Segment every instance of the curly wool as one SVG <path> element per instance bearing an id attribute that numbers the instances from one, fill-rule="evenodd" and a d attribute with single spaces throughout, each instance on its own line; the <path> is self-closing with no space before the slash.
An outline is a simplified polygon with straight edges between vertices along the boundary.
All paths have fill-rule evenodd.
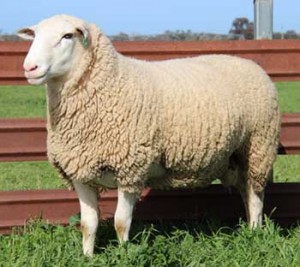
<path id="1" fill-rule="evenodd" d="M 224 55 L 210 55 L 193 58 L 179 59 L 156 62 L 146 62 L 125 57 L 117 53 L 108 39 L 93 25 L 89 25 L 91 40 L 89 52 L 80 62 L 76 71 L 70 75 L 70 79 L 59 88 L 48 88 L 48 157 L 68 182 L 75 180 L 101 187 L 101 180 L 108 175 L 113 175 L 116 184 L 125 191 L 139 193 L 147 184 L 155 188 L 207 186 L 215 179 L 220 179 L 226 184 L 240 186 L 249 180 L 253 185 L 255 191 L 262 191 L 264 187 L 276 156 L 279 132 L 279 114 L 276 90 L 269 78 L 260 67 L 251 61 Z"/>

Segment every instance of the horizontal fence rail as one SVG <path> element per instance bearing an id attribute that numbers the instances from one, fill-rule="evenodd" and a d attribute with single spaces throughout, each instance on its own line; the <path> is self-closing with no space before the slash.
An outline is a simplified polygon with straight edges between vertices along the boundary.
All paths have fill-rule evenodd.
<path id="1" fill-rule="evenodd" d="M 284 114 L 282 118 L 281 125 L 280 141 L 279 148 L 279 154 L 300 154 L 300 113 L 291 113 L 289 114 Z"/>
<path id="2" fill-rule="evenodd" d="M 0 161 L 20 161 L 43 160 L 47 160 L 46 143 L 46 121 L 41 119 L 0 119 Z M 281 135 L 279 149 L 279 154 L 300 154 L 300 113 L 295 113 L 293 114 L 284 114 L 282 118 L 282 122 Z"/>
<path id="3" fill-rule="evenodd" d="M 117 50 L 124 55 L 146 60 L 159 60 L 183 57 L 189 57 L 206 54 L 225 54 L 234 55 L 254 60 L 263 67 L 274 81 L 285 80 L 285 81 L 300 80 L 300 40 L 252 40 L 250 41 L 216 41 L 170 42 L 152 41 L 136 42 L 138 41 L 130 42 L 126 41 L 122 42 L 113 42 Z M 25 56 L 28 51 L 30 46 L 30 42 L 0 42 L 0 84 L 27 84 L 23 74 L 22 66 Z"/>
<path id="4" fill-rule="evenodd" d="M 43 160 L 47 160 L 46 153 L 46 138 L 47 134 L 46 129 L 46 121 L 42 119 L 0 119 L 0 161 L 22 161 Z"/>
<path id="5" fill-rule="evenodd" d="M 225 222 L 238 223 L 239 218 L 245 218 L 245 212 L 241 197 L 236 190 L 229 191 L 229 190 L 220 185 L 213 185 L 204 189 L 186 190 L 158 191 L 150 189 L 144 190 L 136 206 L 134 214 L 134 219 L 141 220 L 174 220 L 216 219 Z M 23 226 L 28 219 L 44 219 L 51 223 L 67 225 L 70 217 L 76 214 L 80 211 L 79 205 L 76 193 L 72 191 L 62 190 L 44 190 L 32 191 L 0 192 L 0 212 L 1 216 L 0 225 L 0 233 L 9 233 L 12 229 L 12 227 Z M 270 184 L 266 189 L 265 205 L 264 212 L 277 222 L 286 225 L 296 223 L 300 217 L 300 184 Z M 99 205 L 102 219 L 113 219 L 114 214 L 117 202 L 117 193 L 114 189 L 100 194 L 99 201 Z"/>

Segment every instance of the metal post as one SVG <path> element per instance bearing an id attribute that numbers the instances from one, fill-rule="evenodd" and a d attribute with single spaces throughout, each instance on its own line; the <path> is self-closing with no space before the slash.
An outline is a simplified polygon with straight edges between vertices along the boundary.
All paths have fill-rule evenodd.
<path id="1" fill-rule="evenodd" d="M 257 39 L 272 39 L 273 31 L 273 0 L 254 0 L 254 15 L 255 13 L 254 20 L 254 38 Z"/>

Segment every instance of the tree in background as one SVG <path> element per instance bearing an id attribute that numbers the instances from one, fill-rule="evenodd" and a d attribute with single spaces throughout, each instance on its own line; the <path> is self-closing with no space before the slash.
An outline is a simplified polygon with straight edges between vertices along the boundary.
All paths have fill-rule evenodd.
<path id="1" fill-rule="evenodd" d="M 245 17 L 241 17 L 233 20 L 231 30 L 230 28 L 229 35 L 229 39 L 245 39 L 249 40 L 254 39 L 254 23 L 249 21 L 249 19 Z M 281 32 L 274 32 L 273 35 L 273 39 L 300 39 L 300 34 L 298 33 L 294 30 L 288 30 L 288 31 L 280 33 Z"/>
<path id="2" fill-rule="evenodd" d="M 254 37 L 254 23 L 249 21 L 249 19 L 245 17 L 241 17 L 234 19 L 234 21 L 232 22 L 232 26 L 229 32 L 229 33 L 233 38 L 231 39 L 253 39 Z"/>
<path id="3" fill-rule="evenodd" d="M 298 39 L 299 37 L 299 35 L 295 32 L 297 31 L 292 30 L 288 30 L 284 35 L 285 39 Z"/>

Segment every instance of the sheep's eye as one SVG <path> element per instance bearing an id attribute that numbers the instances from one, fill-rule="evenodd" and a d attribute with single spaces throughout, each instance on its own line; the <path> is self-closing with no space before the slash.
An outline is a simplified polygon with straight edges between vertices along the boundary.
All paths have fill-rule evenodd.
<path id="1" fill-rule="evenodd" d="M 66 34 L 62 37 L 65 39 L 72 39 L 73 38 L 73 34 L 71 33 L 67 33 L 69 34 Z"/>

